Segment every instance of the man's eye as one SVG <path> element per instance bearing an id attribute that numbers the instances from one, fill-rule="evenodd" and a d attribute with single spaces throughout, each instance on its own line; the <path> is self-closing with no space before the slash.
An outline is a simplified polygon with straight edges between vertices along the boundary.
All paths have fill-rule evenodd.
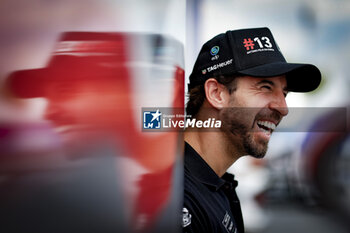
<path id="1" fill-rule="evenodd" d="M 272 89 L 271 86 L 263 85 L 265 86 L 260 87 L 268 90 L 270 90 Z"/>

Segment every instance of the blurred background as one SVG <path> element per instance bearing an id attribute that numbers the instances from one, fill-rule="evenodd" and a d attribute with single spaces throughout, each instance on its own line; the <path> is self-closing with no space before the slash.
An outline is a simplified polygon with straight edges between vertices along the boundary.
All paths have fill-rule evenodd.
<path id="1" fill-rule="evenodd" d="M 181 80 L 184 76 L 186 84 L 195 60 L 202 44 L 217 34 L 230 30 L 251 27 L 269 27 L 288 62 L 315 64 L 321 70 L 323 79 L 319 89 L 307 94 L 288 94 L 287 102 L 290 107 L 309 107 L 328 108 L 327 113 L 316 114 L 295 120 L 296 125 L 307 122 L 308 129 L 301 132 L 275 132 L 271 139 L 268 153 L 264 160 L 255 160 L 248 157 L 242 158 L 229 169 L 239 181 L 238 192 L 241 200 L 246 229 L 249 233 L 274 232 L 349 232 L 350 208 L 350 141 L 348 132 L 315 132 L 318 125 L 335 124 L 332 107 L 346 108 L 347 123 L 349 119 L 350 68 L 348 64 L 350 51 L 350 2 L 346 0 L 253 0 L 247 1 L 225 0 L 36 0 L 2 0 L 0 6 L 0 86 L 0 151 L 1 225 L 8 228 L 5 232 L 26 232 L 29 226 L 38 231 L 48 232 L 47 227 L 75 223 L 80 231 L 109 226 L 104 232 L 115 231 L 114 219 L 118 219 L 118 228 L 127 231 L 131 225 L 137 226 L 135 231 L 152 227 L 161 229 L 162 225 L 177 224 L 176 214 L 181 205 L 176 189 L 181 181 L 181 170 L 177 164 L 180 157 L 181 135 L 146 135 L 139 132 L 141 107 L 162 107 L 183 106 L 183 97 L 177 96 L 186 86 Z M 125 65 L 122 89 L 126 89 L 130 108 L 124 119 L 120 113 L 114 118 L 118 124 L 118 137 L 131 139 L 116 145 L 109 131 L 103 130 L 103 140 L 78 146 L 78 154 L 93 154 L 88 159 L 67 159 L 67 154 L 75 153 L 76 149 L 66 149 L 61 136 L 54 125 L 44 117 L 48 104 L 47 98 L 17 99 L 6 87 L 6 81 L 13 71 L 48 67 L 63 34 L 68 31 L 117 32 L 126 35 L 120 42 L 124 47 L 121 63 Z M 36 219 L 54 211 L 64 223 L 54 223 L 48 216 L 46 225 Z M 126 122 L 136 127 L 135 134 L 128 137 L 124 133 Z M 163 153 L 154 151 L 160 144 L 169 149 L 169 156 L 164 158 Z M 128 149 L 144 144 L 145 154 Z M 114 102 L 122 110 L 126 111 L 125 99 Z M 165 179 L 157 187 L 152 181 L 165 175 Z M 78 227 L 84 222 L 90 222 L 89 229 Z M 106 155 L 97 160 L 93 155 L 102 153 Z M 96 216 L 88 214 L 99 206 Z M 143 194 L 147 199 L 139 200 L 138 194 Z M 83 193 L 91 193 L 89 197 L 81 198 Z M 34 204 L 41 201 L 45 204 L 38 207 Z M 28 89 L 34 88 L 35 84 L 29 84 Z M 159 141 L 159 137 L 168 138 L 164 141 Z M 167 220 L 161 219 L 162 212 Z M 148 205 L 160 207 L 151 209 Z M 22 228 L 12 227 L 23 224 Z M 156 193 L 164 193 L 153 198 Z M 63 229 L 56 232 L 68 232 Z"/>
<path id="2" fill-rule="evenodd" d="M 180 132 L 142 132 L 142 107 L 178 109 L 184 110 L 184 71 L 185 1 L 141 1 L 79 0 L 67 1 L 28 0 L 5 1 L 0 3 L 0 29 L 1 35 L 0 76 L 1 81 L 0 116 L 0 232 L 65 232 L 166 232 L 179 232 L 181 228 L 182 184 L 182 159 L 183 141 Z"/>

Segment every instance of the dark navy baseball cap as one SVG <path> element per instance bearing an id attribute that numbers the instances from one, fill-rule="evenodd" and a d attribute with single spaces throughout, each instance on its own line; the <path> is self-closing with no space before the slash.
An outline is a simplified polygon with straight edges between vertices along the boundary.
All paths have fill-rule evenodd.
<path id="1" fill-rule="evenodd" d="M 189 78 L 190 82 L 188 86 L 190 91 L 193 87 L 204 83 L 209 78 L 222 75 L 237 75 L 259 77 L 270 77 L 286 75 L 287 83 L 287 87 L 289 91 L 298 92 L 308 92 L 314 90 L 319 86 L 321 79 L 321 74 L 319 70 L 316 66 L 310 64 L 290 63 L 286 61 L 273 37 L 271 31 L 266 28 L 258 28 L 235 30 L 220 34 L 216 36 L 204 44 L 201 49 L 191 74 Z"/>

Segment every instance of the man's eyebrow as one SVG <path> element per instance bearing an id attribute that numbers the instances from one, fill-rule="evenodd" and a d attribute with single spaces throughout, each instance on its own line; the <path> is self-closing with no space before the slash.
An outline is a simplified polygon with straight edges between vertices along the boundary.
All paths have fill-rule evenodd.
<path id="1" fill-rule="evenodd" d="M 275 85 L 272 81 L 265 79 L 262 80 L 255 85 L 259 85 L 262 84 L 267 83 L 273 86 Z"/>
<path id="2" fill-rule="evenodd" d="M 255 85 L 267 84 L 265 83 L 267 83 L 271 85 L 271 86 L 275 86 L 275 83 L 270 80 L 264 79 L 262 80 Z M 283 91 L 289 92 L 289 90 L 287 86 L 286 85 L 283 89 Z"/>

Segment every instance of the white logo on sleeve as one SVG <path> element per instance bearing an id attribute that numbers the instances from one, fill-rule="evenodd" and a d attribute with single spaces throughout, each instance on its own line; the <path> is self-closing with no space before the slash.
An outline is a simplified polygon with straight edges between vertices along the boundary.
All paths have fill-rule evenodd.
<path id="1" fill-rule="evenodd" d="M 187 208 L 184 207 L 183 210 L 183 227 L 186 227 L 191 224 L 191 215 L 187 209 Z"/>

